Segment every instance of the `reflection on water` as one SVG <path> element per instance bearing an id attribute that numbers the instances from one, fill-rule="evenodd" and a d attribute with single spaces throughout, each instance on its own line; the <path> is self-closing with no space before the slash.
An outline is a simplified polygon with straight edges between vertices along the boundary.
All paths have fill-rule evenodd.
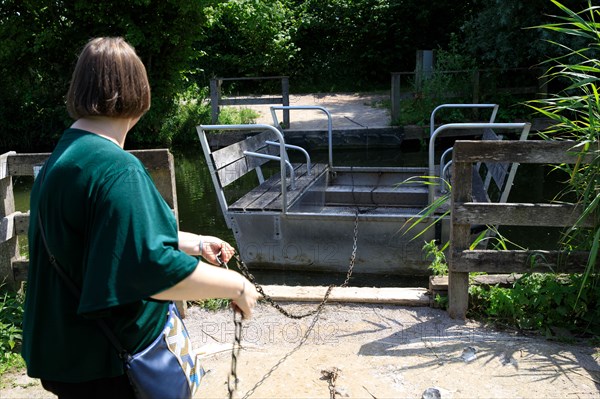
<path id="1" fill-rule="evenodd" d="M 172 149 L 175 160 L 180 229 L 186 231 L 220 237 L 235 245 L 233 234 L 226 226 L 200 146 L 189 149 Z M 550 173 L 551 168 L 537 165 L 520 165 L 508 202 L 547 202 L 556 196 L 566 178 L 557 172 Z M 425 165 L 426 154 L 422 152 L 401 152 L 397 149 L 371 149 L 366 151 L 358 150 L 334 152 L 334 165 L 405 166 Z M 555 228 L 502 226 L 500 232 L 511 241 L 525 248 L 538 249 L 555 249 L 560 236 L 561 229 Z M 267 284 L 340 284 L 344 279 L 344 275 L 281 271 L 255 271 L 254 273 L 260 283 Z M 352 280 L 351 285 L 362 286 L 426 286 L 427 282 L 424 278 L 411 278 L 392 276 L 372 276 L 358 275 Z M 25 177 L 13 177 L 16 208 L 21 211 L 27 211 L 29 207 L 29 193 L 33 178 Z M 228 195 L 235 197 L 237 192 L 245 192 L 255 184 L 254 177 L 249 176 L 233 186 Z M 311 154 L 315 162 L 327 162 L 327 151 L 319 151 Z M 274 166 L 271 171 L 277 171 L 279 166 Z"/>

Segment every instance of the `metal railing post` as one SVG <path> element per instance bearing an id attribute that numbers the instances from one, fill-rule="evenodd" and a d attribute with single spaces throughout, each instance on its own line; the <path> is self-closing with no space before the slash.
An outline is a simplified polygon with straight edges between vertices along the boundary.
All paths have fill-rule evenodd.
<path id="1" fill-rule="evenodd" d="M 328 119 L 328 146 L 329 168 L 333 168 L 332 153 L 332 117 L 330 113 L 326 108 L 319 106 L 272 106 L 270 107 L 275 127 L 279 125 L 276 110 L 319 110 L 325 113 Z"/>

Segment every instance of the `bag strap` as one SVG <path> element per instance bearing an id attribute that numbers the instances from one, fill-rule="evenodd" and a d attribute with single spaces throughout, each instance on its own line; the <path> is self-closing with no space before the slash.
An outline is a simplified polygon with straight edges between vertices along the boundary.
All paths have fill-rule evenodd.
<path id="1" fill-rule="evenodd" d="M 78 301 L 81 299 L 81 290 L 69 276 L 65 272 L 58 262 L 56 258 L 51 252 L 47 242 L 41 217 L 39 203 L 37 212 L 38 222 L 43 243 L 49 258 L 49 261 L 52 265 L 58 274 L 63 280 L 68 288 Z M 129 353 L 125 350 L 116 336 L 104 320 L 100 319 L 95 319 L 96 323 L 108 340 L 117 351 L 121 359 L 126 360 L 130 357 Z M 46 164 L 42 169 L 41 183 L 42 185 L 45 175 Z"/>

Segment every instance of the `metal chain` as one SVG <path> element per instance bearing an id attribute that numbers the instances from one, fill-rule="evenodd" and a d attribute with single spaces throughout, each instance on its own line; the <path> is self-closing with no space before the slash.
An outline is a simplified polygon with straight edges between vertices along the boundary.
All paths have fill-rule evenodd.
<path id="1" fill-rule="evenodd" d="M 322 307 L 320 307 L 316 313 L 312 321 L 307 330 L 297 345 L 290 351 L 281 358 L 250 390 L 249 389 L 243 397 L 243 399 L 249 398 L 256 390 L 259 387 L 271 376 L 274 371 L 278 369 L 281 364 L 289 357 L 294 353 L 307 341 L 310 334 L 311 333 L 320 317 Z"/>
<path id="2" fill-rule="evenodd" d="M 228 395 L 229 399 L 233 399 L 234 392 L 237 390 L 238 383 L 237 370 L 237 363 L 238 357 L 240 353 L 241 348 L 242 328 L 242 317 L 241 313 L 236 310 L 233 310 L 233 320 L 235 328 L 234 333 L 234 341 L 232 350 L 231 365 L 230 373 L 227 380 Z"/>
<path id="3" fill-rule="evenodd" d="M 341 371 L 336 367 L 331 368 L 333 369 L 327 370 L 323 370 L 321 371 L 322 375 L 322 380 L 324 380 L 328 381 L 328 386 L 330 393 L 330 399 L 336 399 L 336 389 L 335 384 L 337 379 L 339 375 L 339 371 Z"/>
<path id="4" fill-rule="evenodd" d="M 327 290 L 321 303 L 312 311 L 302 314 L 292 314 L 286 310 L 268 295 L 266 294 L 237 253 L 233 255 L 238 268 L 243 275 L 251 282 L 255 285 L 256 289 L 268 303 L 285 316 L 294 319 L 301 319 L 308 316 L 315 315 L 306 332 L 296 347 L 295 347 L 280 359 L 242 398 L 246 399 L 251 396 L 259 386 L 261 386 L 282 363 L 305 343 L 317 322 L 320 316 L 321 311 L 328 300 L 332 290 L 336 285 L 330 285 Z M 229 399 L 233 399 L 233 395 L 237 389 L 237 361 L 241 347 L 242 321 L 236 317 L 237 311 L 234 310 L 234 314 L 235 334 L 232 355 L 231 369 L 228 378 L 228 389 Z M 359 210 L 357 208 L 355 212 L 355 219 L 353 235 L 353 245 L 348 272 L 344 281 L 340 287 L 347 287 L 351 278 L 356 258 L 357 248 Z M 233 384 L 230 382 L 233 378 Z"/>
<path id="5" fill-rule="evenodd" d="M 289 312 L 274 300 L 269 295 L 265 293 L 263 288 L 257 282 L 254 276 L 250 272 L 248 268 L 236 253 L 234 256 L 237 266 L 240 271 L 248 280 L 254 284 L 257 291 L 262 295 L 263 299 L 285 316 L 294 319 L 301 319 L 316 314 L 326 304 L 335 285 L 329 285 L 323 299 L 316 309 L 303 314 L 294 314 Z M 355 218 L 353 236 L 353 244 L 348 271 L 345 280 L 339 287 L 347 287 L 352 276 L 353 270 L 355 264 L 357 249 L 358 227 L 358 218 L 359 212 L 357 207 L 355 214 Z"/>

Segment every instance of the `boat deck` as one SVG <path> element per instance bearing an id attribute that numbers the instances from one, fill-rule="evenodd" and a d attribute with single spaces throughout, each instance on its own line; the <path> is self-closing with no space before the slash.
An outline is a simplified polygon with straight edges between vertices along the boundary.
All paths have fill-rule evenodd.
<path id="1" fill-rule="evenodd" d="M 280 174 L 278 172 L 238 200 L 229 207 L 230 211 L 258 212 L 265 211 L 282 211 L 281 190 L 281 185 Z M 287 190 L 287 202 L 291 204 L 313 183 L 327 170 L 328 165 L 319 163 L 311 165 L 311 175 L 307 174 L 307 164 L 293 164 L 296 177 L 295 182 L 295 190 Z"/>

